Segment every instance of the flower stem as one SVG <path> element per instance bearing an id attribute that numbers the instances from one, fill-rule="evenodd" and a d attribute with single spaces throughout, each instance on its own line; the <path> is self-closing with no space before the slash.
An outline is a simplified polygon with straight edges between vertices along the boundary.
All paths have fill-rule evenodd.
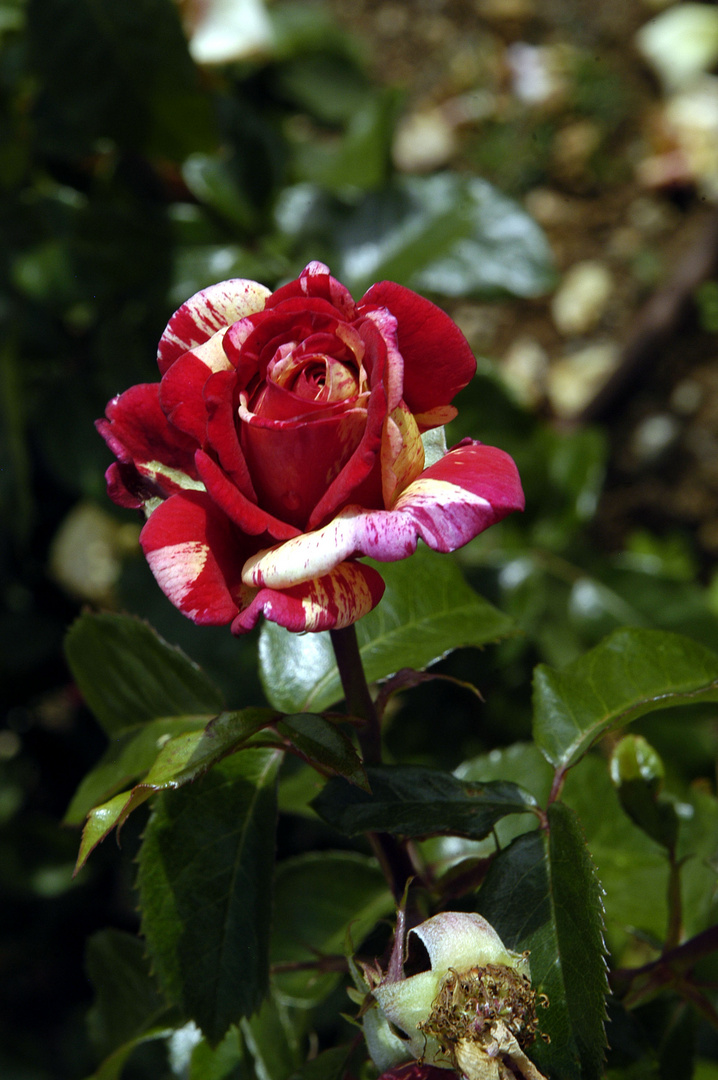
<path id="1" fill-rule="evenodd" d="M 359 730 L 358 737 L 365 765 L 380 765 L 382 759 L 380 720 L 369 690 L 359 650 L 355 628 L 353 624 L 345 628 L 330 631 L 331 638 L 349 715 L 356 717 L 365 722 Z M 408 882 L 416 873 L 405 844 L 394 837 L 382 832 L 369 832 L 367 837 L 395 898 L 398 903 L 403 895 Z"/>
<path id="2" fill-rule="evenodd" d="M 330 634 L 345 697 L 348 714 L 364 720 L 364 724 L 358 734 L 365 765 L 379 764 L 381 760 L 381 744 L 380 721 L 369 690 L 358 646 L 355 624 L 337 630 L 331 630 Z"/>

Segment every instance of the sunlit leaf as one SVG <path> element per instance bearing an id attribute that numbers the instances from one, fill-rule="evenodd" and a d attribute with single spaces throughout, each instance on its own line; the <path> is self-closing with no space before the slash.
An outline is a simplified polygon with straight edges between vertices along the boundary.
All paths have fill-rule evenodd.
<path id="1" fill-rule="evenodd" d="M 194 727 L 188 721 L 182 725 L 190 729 L 162 740 L 147 775 L 129 791 L 122 792 L 90 811 L 83 833 L 76 869 L 81 868 L 94 848 L 115 826 L 120 827 L 131 813 L 152 795 L 164 790 L 178 788 L 194 780 L 235 750 L 245 744 L 259 731 L 278 717 L 273 710 L 257 708 L 233 713 L 224 713 L 208 723 L 208 717 L 196 717 Z"/>
<path id="2" fill-rule="evenodd" d="M 575 764 L 594 742 L 610 729 L 624 726 L 646 713 L 678 705 L 718 701 L 718 656 L 692 640 L 667 632 L 652 630 L 622 629 L 613 633 L 592 650 L 559 672 L 541 664 L 534 673 L 534 739 L 548 760 L 557 768 L 565 769 Z"/>
<path id="3" fill-rule="evenodd" d="M 521 207 L 484 180 L 474 177 L 447 172 L 427 177 L 403 177 L 391 187 L 365 198 L 336 237 L 342 257 L 339 276 L 359 295 L 376 280 L 394 280 L 418 291 L 447 296 L 489 295 L 503 292 L 532 297 L 546 291 L 552 283 L 552 256 L 543 232 Z"/>
<path id="4" fill-rule="evenodd" d="M 367 678 L 370 682 L 385 678 L 403 667 L 424 668 L 460 646 L 481 646 L 506 636 L 513 631 L 512 621 L 473 591 L 452 559 L 421 548 L 409 559 L 391 564 L 375 564 L 388 584 L 379 607 L 357 623 L 357 633 L 362 660 Z M 322 711 L 344 696 L 328 633 L 300 636 L 286 631 L 272 623 L 264 623 L 260 638 L 260 659 L 262 679 L 269 702 L 286 711 Z"/>

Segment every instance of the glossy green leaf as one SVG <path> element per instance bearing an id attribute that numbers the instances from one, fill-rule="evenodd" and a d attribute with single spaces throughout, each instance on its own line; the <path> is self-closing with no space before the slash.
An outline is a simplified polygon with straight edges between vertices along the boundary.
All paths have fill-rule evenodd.
<path id="1" fill-rule="evenodd" d="M 336 240 L 342 256 L 338 276 L 359 296 L 375 281 L 385 279 L 399 282 L 417 291 L 446 296 L 480 296 L 508 293 L 521 296 L 535 296 L 547 291 L 553 281 L 552 256 L 544 234 L 522 207 L 479 178 L 447 172 L 427 177 L 403 177 L 389 187 L 366 198 L 339 231 Z"/>
<path id="2" fill-rule="evenodd" d="M 393 899 L 383 876 L 374 860 L 354 853 L 329 851 L 311 853 L 286 860 L 277 865 L 271 950 L 273 981 L 281 997 L 288 1002 L 307 1007 L 320 1001 L 334 988 L 344 967 L 343 960 L 347 928 L 357 948 L 378 920 L 394 910 Z"/>
<path id="3" fill-rule="evenodd" d="M 368 791 L 368 784 L 362 763 L 348 735 L 334 722 L 322 716 L 306 713 L 284 717 L 274 725 L 276 732 L 306 761 L 324 775 L 340 776 Z"/>
<path id="4" fill-rule="evenodd" d="M 611 634 L 592 650 L 559 672 L 541 664 L 534 672 L 534 738 L 549 762 L 557 768 L 566 769 L 575 764 L 597 739 L 611 729 L 621 727 L 647 713 L 677 705 L 718 701 L 718 657 L 694 641 L 672 633 L 654 630 L 622 629 Z"/>
<path id="5" fill-rule="evenodd" d="M 357 835 L 371 830 L 412 837 L 442 834 L 464 836 L 479 839 L 487 835 L 498 821 L 508 814 L 525 813 L 536 808 L 534 797 L 513 783 L 501 781 L 482 782 L 462 781 L 442 771 L 422 766 L 373 766 L 366 770 L 372 793 L 351 787 L 343 780 L 331 780 L 313 802 L 313 807 L 322 818 L 345 835 Z"/>
<path id="6" fill-rule="evenodd" d="M 611 777 L 623 809 L 634 822 L 655 841 L 671 851 L 675 849 L 679 823 L 676 809 L 672 802 L 660 796 L 664 775 L 663 765 L 658 754 L 642 736 L 627 735 L 613 748 L 610 765 Z"/>
<path id="7" fill-rule="evenodd" d="M 128 791 L 120 793 L 105 803 L 91 809 L 84 829 L 76 869 L 81 868 L 94 847 L 116 826 L 121 827 L 131 812 L 157 792 L 180 787 L 196 779 L 214 765 L 249 741 L 257 732 L 274 721 L 277 715 L 273 710 L 257 708 L 222 714 L 208 722 L 208 717 L 197 717 L 194 727 L 161 741 L 152 766 L 143 780 Z"/>
<path id="8" fill-rule="evenodd" d="M 386 582 L 387 588 L 381 603 L 357 624 L 357 635 L 366 677 L 371 682 L 385 678 L 402 667 L 425 668 L 454 649 L 464 646 L 481 646 L 506 636 L 514 630 L 511 620 L 478 595 L 467 583 L 453 559 L 421 547 L 410 559 L 394 563 L 374 564 Z M 321 712 L 342 698 L 343 694 L 328 633 L 301 635 L 291 634 L 272 622 L 262 626 L 259 649 L 262 681 L 268 698 L 274 706 L 288 712 L 309 710 Z"/>
<path id="9" fill-rule="evenodd" d="M 221 694 L 204 673 L 178 649 L 169 645 L 148 625 L 137 618 L 108 613 L 82 615 L 73 624 L 67 634 L 65 644 L 66 657 L 74 678 L 85 700 L 108 735 L 113 737 L 124 729 L 155 718 L 219 712 L 222 707 Z"/>
<path id="10" fill-rule="evenodd" d="M 196 731 L 205 718 L 191 717 L 175 717 L 150 721 L 136 729 L 128 729 L 112 740 L 101 760 L 84 778 L 77 790 L 64 817 L 64 824 L 80 825 L 92 809 L 106 801 L 115 793 L 143 775 L 150 769 L 164 743 L 171 737 L 191 731 Z"/>
<path id="11" fill-rule="evenodd" d="M 44 151 L 63 157 L 93 153 L 98 139 L 113 139 L 125 149 L 166 156 L 177 162 L 191 151 L 212 145 L 216 130 L 209 97 L 200 90 L 198 74 L 188 54 L 176 10 L 164 0 L 136 0 L 131 4 L 119 4 L 111 0 L 33 0 L 28 7 L 28 32 L 32 62 L 41 86 L 36 108 L 38 135 Z"/>
<path id="12" fill-rule="evenodd" d="M 524 833 L 497 857 L 478 896 L 477 909 L 490 921 L 510 949 L 529 950 L 533 986 L 550 999 L 547 1009 L 538 1009 L 540 1030 L 550 1036 L 550 1045 L 537 1040 L 529 1052 L 541 1069 L 564 1080 L 598 1080 L 603 1074 L 605 998 L 607 987 L 601 917 L 601 887 L 585 845 L 577 817 L 565 806 L 556 802 L 548 808 L 549 832 Z"/>
<path id="13" fill-rule="evenodd" d="M 276 777 L 280 756 L 277 751 L 256 749 L 229 757 L 196 783 L 160 797 L 147 827 L 140 855 L 138 880 L 143 917 L 142 926 L 157 975 L 169 999 L 196 1022 L 212 1045 L 218 1044 L 230 1026 L 254 1011 L 266 990 L 276 814 Z"/>

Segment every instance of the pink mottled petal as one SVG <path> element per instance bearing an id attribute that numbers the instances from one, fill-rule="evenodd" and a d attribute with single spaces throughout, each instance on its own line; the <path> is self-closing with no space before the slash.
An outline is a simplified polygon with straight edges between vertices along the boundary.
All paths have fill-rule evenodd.
<path id="1" fill-rule="evenodd" d="M 396 561 L 413 554 L 419 537 L 436 551 L 447 552 L 459 548 L 512 511 L 523 509 L 524 500 L 516 466 L 508 455 L 501 450 L 468 440 L 453 449 L 423 473 L 402 492 L 391 511 L 367 511 L 358 506 L 348 506 L 328 525 L 251 556 L 245 565 L 242 577 L 246 585 L 284 588 L 325 574 L 344 560 L 363 555 L 382 561 Z"/>
<path id="2" fill-rule="evenodd" d="M 373 307 L 386 308 L 396 317 L 398 325 L 398 346 L 404 360 L 403 397 L 413 414 L 424 413 L 437 406 L 449 404 L 458 391 L 468 384 L 476 370 L 476 363 L 470 347 L 463 334 L 449 316 L 434 304 L 403 286 L 390 282 L 380 282 L 370 288 L 358 305 L 359 312 L 369 312 Z"/>
<path id="3" fill-rule="evenodd" d="M 273 538 L 279 540 L 286 540 L 300 535 L 300 530 L 291 525 L 277 519 L 248 499 L 237 488 L 213 460 L 204 451 L 197 451 L 196 462 L 199 474 L 205 484 L 208 493 L 216 505 L 247 535 L 258 536 L 267 533 Z"/>
<path id="4" fill-rule="evenodd" d="M 353 623 L 373 609 L 380 602 L 385 587 L 380 575 L 372 568 L 356 562 L 339 564 L 330 574 L 285 590 L 261 589 L 232 623 L 232 632 L 238 635 L 253 629 L 261 615 L 293 632 L 319 631 L 342 628 Z"/>
<path id="5" fill-rule="evenodd" d="M 430 548 L 442 552 L 449 552 L 461 547 L 487 528 L 501 520 L 509 513 L 524 509 L 524 497 L 517 469 L 511 457 L 502 450 L 466 439 L 429 468 L 400 495 L 393 509 L 412 521 L 418 535 Z"/>
<path id="6" fill-rule="evenodd" d="M 182 305 L 170 319 L 160 340 L 157 359 L 160 370 L 163 375 L 180 355 L 209 340 L 218 330 L 263 309 L 270 290 L 256 282 L 244 279 L 231 279 L 211 286 L 197 293 Z"/>
<path id="7" fill-rule="evenodd" d="M 140 541 L 149 565 L 162 590 L 175 607 L 196 623 L 206 625 L 223 625 L 232 621 L 253 593 L 241 584 L 240 572 L 248 550 L 230 523 L 203 492 L 172 496 L 155 509 L 142 530 Z"/>
<path id="8" fill-rule="evenodd" d="M 421 474 L 424 467 L 424 450 L 418 426 L 405 404 L 403 402 L 386 417 L 382 438 L 381 455 L 382 489 L 385 507 L 391 508 L 401 491 Z"/>
<path id="9" fill-rule="evenodd" d="M 180 490 L 201 488 L 194 462 L 195 441 L 169 423 L 160 405 L 159 398 L 160 384 L 139 384 L 111 400 L 106 408 L 106 419 L 96 421 L 96 427 L 122 465 L 121 477 L 113 472 L 111 497 L 123 487 L 133 489 L 131 471 L 135 470 L 145 492 L 143 499 L 155 496 L 164 496 Z"/>

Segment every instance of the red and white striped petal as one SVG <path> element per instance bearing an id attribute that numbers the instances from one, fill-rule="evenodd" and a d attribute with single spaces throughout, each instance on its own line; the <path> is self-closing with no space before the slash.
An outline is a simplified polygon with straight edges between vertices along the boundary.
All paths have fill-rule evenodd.
<path id="1" fill-rule="evenodd" d="M 196 623 L 207 625 L 223 625 L 229 623 L 252 598 L 255 592 L 242 584 L 239 573 L 248 553 L 241 537 L 205 493 L 188 493 L 172 496 L 156 508 L 146 523 L 140 536 L 140 543 L 155 578 L 168 599 L 185 615 Z"/>
<path id="2" fill-rule="evenodd" d="M 266 588 L 261 589 L 235 619 L 232 624 L 232 632 L 239 635 L 253 629 L 261 615 L 293 632 L 314 632 L 342 628 L 353 623 L 373 609 L 380 602 L 385 586 L 383 580 L 374 569 L 357 562 L 345 562 L 337 566 L 329 574 L 282 591 Z"/>
<path id="3" fill-rule="evenodd" d="M 404 490 L 391 510 L 367 511 L 357 506 L 349 506 L 324 527 L 252 556 L 244 567 L 242 579 L 246 585 L 286 589 L 298 583 L 322 576 L 344 561 L 360 555 L 369 556 L 379 561 L 396 561 L 413 554 L 420 537 L 431 548 L 445 553 L 457 549 L 514 510 L 524 509 L 524 498 L 516 466 L 508 454 L 496 448 L 467 440 L 447 453 Z"/>
<path id="4" fill-rule="evenodd" d="M 254 281 L 245 279 L 231 279 L 211 286 L 195 294 L 178 309 L 170 319 L 160 340 L 157 358 L 160 371 L 163 375 L 178 357 L 206 342 L 219 330 L 227 327 L 240 319 L 264 309 L 267 297 L 271 295 L 271 290 Z"/>

